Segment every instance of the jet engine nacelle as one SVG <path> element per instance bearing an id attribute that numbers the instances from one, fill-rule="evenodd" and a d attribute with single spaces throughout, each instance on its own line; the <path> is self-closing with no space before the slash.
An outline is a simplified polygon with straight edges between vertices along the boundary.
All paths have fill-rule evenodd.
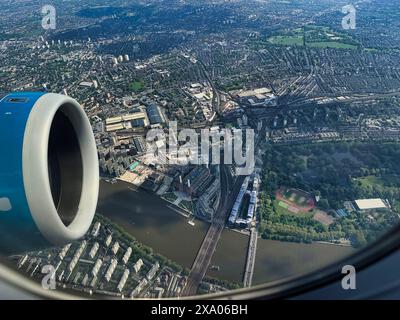
<path id="1" fill-rule="evenodd" d="M 51 93 L 37 92 L 39 93 L 11 93 L 0 100 L 0 254 L 20 253 L 65 244 L 78 239 L 86 233 L 93 219 L 97 205 L 99 185 L 98 159 L 94 136 L 88 119 L 82 107 L 73 99 L 67 96 Z"/>

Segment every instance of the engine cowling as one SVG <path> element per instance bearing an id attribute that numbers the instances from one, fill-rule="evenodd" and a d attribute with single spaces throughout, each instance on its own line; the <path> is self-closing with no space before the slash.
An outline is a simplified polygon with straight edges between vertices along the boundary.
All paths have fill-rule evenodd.
<path id="1" fill-rule="evenodd" d="M 87 231 L 93 219 L 97 205 L 99 185 L 98 157 L 94 138 L 90 123 L 82 107 L 73 99 L 67 96 L 51 93 L 37 92 L 39 93 L 12 93 L 4 97 L 0 102 L 0 252 L 4 254 L 17 253 L 62 245 L 81 238 Z"/>

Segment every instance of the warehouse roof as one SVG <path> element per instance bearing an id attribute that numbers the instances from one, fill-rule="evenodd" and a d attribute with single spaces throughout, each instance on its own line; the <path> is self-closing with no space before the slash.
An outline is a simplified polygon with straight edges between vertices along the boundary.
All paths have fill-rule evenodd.
<path id="1" fill-rule="evenodd" d="M 376 199 L 365 199 L 355 200 L 355 202 L 357 206 L 360 210 L 367 210 L 374 209 L 387 208 L 387 207 L 383 200 L 378 198 Z"/>

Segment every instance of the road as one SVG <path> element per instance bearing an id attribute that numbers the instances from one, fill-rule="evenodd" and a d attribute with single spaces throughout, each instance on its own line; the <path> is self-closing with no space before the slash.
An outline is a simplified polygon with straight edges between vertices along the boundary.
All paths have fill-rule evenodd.
<path id="1" fill-rule="evenodd" d="M 209 267 L 212 258 L 232 207 L 233 207 L 234 203 L 246 176 L 236 176 L 236 179 L 234 183 L 229 183 L 229 167 L 225 165 L 221 165 L 220 175 L 221 183 L 221 199 L 215 216 L 199 250 L 188 277 L 185 286 L 182 291 L 181 296 L 192 296 L 196 295 L 198 287 L 205 275 Z M 256 141 L 254 150 L 256 150 L 259 145 L 263 140 L 263 134 L 259 133 Z M 264 124 L 261 132 L 265 129 Z"/>
<path id="2" fill-rule="evenodd" d="M 218 91 L 210 75 L 209 74 L 205 65 L 200 59 L 196 58 L 197 62 L 200 67 L 200 69 L 204 76 L 207 80 L 213 91 L 212 107 L 214 111 L 218 114 L 222 113 L 221 112 L 220 107 L 221 100 L 220 102 L 220 96 Z M 183 57 L 186 61 L 191 61 L 188 59 Z"/>
<path id="3" fill-rule="evenodd" d="M 256 255 L 257 243 L 258 233 L 257 228 L 252 227 L 251 231 L 247 258 L 246 266 L 243 283 L 244 287 L 251 287 L 254 270 L 255 261 Z"/>
<path id="4" fill-rule="evenodd" d="M 203 62 L 199 60 L 199 62 L 201 65 L 204 71 L 204 75 L 205 75 L 213 91 L 213 95 L 212 104 L 213 109 L 216 113 L 220 115 L 221 113 L 221 105 L 220 96 L 218 91 L 211 77 L 208 73 L 207 69 Z"/>
<path id="5" fill-rule="evenodd" d="M 200 248 L 193 264 L 184 288 L 182 291 L 181 296 L 192 296 L 196 295 L 198 287 L 205 275 L 209 267 L 212 257 L 224 228 L 227 217 L 243 182 L 245 177 L 241 176 L 237 177 L 232 189 L 230 191 L 228 180 L 228 172 L 229 168 L 222 164 L 220 173 L 221 179 L 221 200 L 216 215 L 211 224 Z"/>

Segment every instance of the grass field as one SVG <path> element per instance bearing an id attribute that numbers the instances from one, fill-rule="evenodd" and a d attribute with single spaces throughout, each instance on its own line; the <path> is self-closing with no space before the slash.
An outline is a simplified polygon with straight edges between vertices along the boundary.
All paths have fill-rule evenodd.
<path id="1" fill-rule="evenodd" d="M 129 89 L 135 92 L 139 92 L 143 90 L 144 86 L 144 82 L 142 81 L 134 81 L 129 84 Z"/>
<path id="2" fill-rule="evenodd" d="M 276 195 L 276 199 L 274 200 L 273 204 L 277 213 L 281 214 L 302 215 L 311 216 L 313 215 L 313 211 L 316 207 L 315 202 L 312 196 L 300 190 L 294 189 L 282 189 L 277 191 Z"/>
<path id="3" fill-rule="evenodd" d="M 288 36 L 277 36 L 269 38 L 268 40 L 271 44 L 289 46 L 302 46 L 304 45 L 303 41 L 303 37 L 302 34 L 298 34 L 300 35 Z"/>
<path id="4" fill-rule="evenodd" d="M 290 210 L 291 206 L 284 202 L 280 200 L 274 200 L 273 203 L 275 210 L 278 214 L 289 215 L 294 215 L 298 216 L 311 217 L 315 214 L 314 210 L 310 211 L 301 211 L 294 212 Z"/>
<path id="5" fill-rule="evenodd" d="M 187 210 L 191 211 L 193 210 L 191 202 L 186 200 L 182 200 L 179 204 L 179 208 L 180 207 Z"/>
<path id="6" fill-rule="evenodd" d="M 302 28 L 298 28 L 290 31 L 285 34 L 274 36 L 268 38 L 268 42 L 275 45 L 292 46 L 304 46 L 304 42 L 307 47 L 320 48 L 350 49 L 352 50 L 357 49 L 357 43 L 350 38 L 349 36 L 332 31 L 329 28 L 320 26 L 307 26 L 304 33 Z M 304 35 L 306 39 L 304 40 Z"/>
<path id="7" fill-rule="evenodd" d="M 395 192 L 398 192 L 398 187 L 397 187 L 400 183 L 400 177 L 392 175 L 387 175 L 379 177 L 370 175 L 372 176 L 368 176 L 360 178 L 354 179 L 357 182 L 361 183 L 361 187 L 368 189 L 373 189 L 372 188 L 380 192 L 388 191 L 391 190 Z"/>
<path id="8" fill-rule="evenodd" d="M 394 202 L 394 208 L 397 213 L 400 213 L 400 203 L 398 200 L 395 204 Z"/>
<path id="9" fill-rule="evenodd" d="M 167 193 L 163 195 L 163 198 L 167 200 L 167 201 L 174 202 L 177 198 L 177 197 L 174 193 L 170 192 L 171 193 Z"/>
<path id="10" fill-rule="evenodd" d="M 375 176 L 369 175 L 371 176 L 367 176 L 353 179 L 353 183 L 359 184 L 362 188 L 369 192 L 384 194 L 385 193 L 390 193 L 394 195 L 395 199 L 392 204 L 396 212 L 400 213 L 400 201 L 396 200 L 400 197 L 400 189 L 397 187 L 400 183 L 400 177 L 393 175 Z"/>
<path id="11" fill-rule="evenodd" d="M 308 47 L 321 48 L 327 48 L 346 49 L 351 49 L 353 50 L 357 48 L 357 46 L 334 41 L 332 42 L 308 42 L 307 45 Z"/>

